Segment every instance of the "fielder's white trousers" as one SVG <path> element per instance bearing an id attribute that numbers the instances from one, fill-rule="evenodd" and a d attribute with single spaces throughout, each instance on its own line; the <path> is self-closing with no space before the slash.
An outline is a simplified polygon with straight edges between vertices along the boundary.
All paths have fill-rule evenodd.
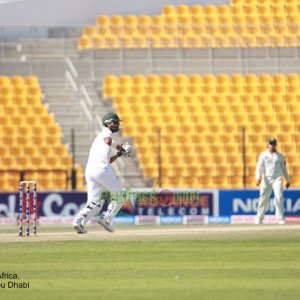
<path id="1" fill-rule="evenodd" d="M 261 223 L 264 218 L 265 213 L 273 188 L 274 194 L 274 199 L 275 213 L 278 220 L 279 221 L 284 220 L 283 196 L 283 187 L 282 180 L 281 176 L 276 178 L 270 177 L 264 177 L 261 184 L 260 189 L 260 196 L 258 205 L 257 218 Z"/>
<path id="2" fill-rule="evenodd" d="M 103 204 L 99 202 L 102 189 L 106 189 L 110 192 L 116 192 L 122 190 L 121 184 L 113 172 L 112 168 L 109 166 L 102 168 L 87 168 L 85 172 L 85 176 L 87 184 L 87 204 L 76 216 L 74 222 L 80 221 L 84 225 L 94 216 L 100 212 Z M 105 212 L 103 217 L 106 221 L 110 223 L 119 211 L 123 205 L 115 202 L 111 202 L 108 207 L 107 211 Z"/>

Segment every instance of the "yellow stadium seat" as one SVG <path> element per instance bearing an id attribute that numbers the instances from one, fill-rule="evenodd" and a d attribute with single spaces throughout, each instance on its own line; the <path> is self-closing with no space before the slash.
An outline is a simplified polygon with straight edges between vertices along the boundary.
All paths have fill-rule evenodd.
<path id="1" fill-rule="evenodd" d="M 193 16 L 191 20 L 193 33 L 196 35 L 192 35 L 190 36 L 192 37 L 197 36 L 201 38 L 202 34 L 203 36 L 207 33 L 206 28 L 205 20 L 203 15 L 201 14 L 202 15 L 197 15 Z"/>
<path id="2" fill-rule="evenodd" d="M 34 114 L 39 116 L 41 117 L 48 116 L 48 108 L 47 110 L 46 106 L 36 106 L 32 107 L 32 109 Z"/>
<path id="3" fill-rule="evenodd" d="M 172 5 L 165 5 L 162 10 L 163 15 L 175 15 L 176 13 L 176 7 Z"/>
<path id="4" fill-rule="evenodd" d="M 90 49 L 92 48 L 92 44 L 90 36 L 86 35 L 82 35 L 84 36 L 81 36 L 78 42 L 78 46 L 77 44 L 78 49 Z"/>
<path id="5" fill-rule="evenodd" d="M 178 34 L 179 29 L 177 15 L 165 15 L 164 18 L 164 29 L 166 34 L 168 35 L 177 36 Z"/>
<path id="6" fill-rule="evenodd" d="M 66 189 L 67 187 L 67 176 L 65 172 L 63 171 L 61 172 L 55 172 L 55 174 L 53 174 L 52 181 L 52 185 L 53 183 L 54 190 L 59 190 Z M 78 184 L 79 182 L 77 184 L 77 189 L 79 188 L 80 184 Z"/>
<path id="7" fill-rule="evenodd" d="M 164 20 L 163 16 L 159 15 L 156 15 L 151 18 L 151 33 L 156 35 L 163 34 L 164 32 Z"/>
<path id="8" fill-rule="evenodd" d="M 116 35 L 110 34 L 112 35 L 105 35 L 105 48 L 118 48 L 120 45 L 118 37 Z M 114 26 L 118 26 L 116 25 L 115 25 Z M 119 27 L 115 27 L 117 28 Z"/>
<path id="9" fill-rule="evenodd" d="M 300 84 L 299 77 L 299 75 L 294 73 L 290 73 L 289 75 L 288 73 L 286 80 L 287 78 L 287 82 L 288 86 L 294 86 L 298 88 L 299 88 Z M 292 92 L 294 92 L 293 90 Z"/>
<path id="10" fill-rule="evenodd" d="M 31 76 L 27 76 L 25 79 L 25 81 L 28 86 L 35 86 L 39 87 L 39 82 L 37 77 L 32 75 Z"/>
<path id="11" fill-rule="evenodd" d="M 114 75 L 107 75 L 109 76 L 105 76 L 104 81 L 104 87 L 108 85 L 111 85 L 116 86 L 118 83 L 118 78 Z"/>
<path id="12" fill-rule="evenodd" d="M 161 46 L 159 38 L 157 35 L 150 35 L 149 37 L 148 35 L 147 42 L 149 46 L 150 44 L 150 47 L 155 48 L 160 48 Z"/>
<path id="13" fill-rule="evenodd" d="M 132 36 L 132 46 L 135 48 L 145 48 L 149 47 L 149 44 L 146 37 L 144 35 L 138 34 L 136 34 Z"/>
<path id="14" fill-rule="evenodd" d="M 287 25 L 290 33 L 295 34 L 299 34 L 300 29 L 299 20 L 299 15 L 297 14 L 295 15 L 288 15 L 287 18 Z"/>
<path id="15" fill-rule="evenodd" d="M 0 86 L 6 86 L 10 85 L 10 81 L 9 77 L 5 76 L 0 76 Z"/>
<path id="16" fill-rule="evenodd" d="M 176 12 L 178 16 L 184 15 L 188 15 L 190 14 L 190 10 L 188 5 L 178 5 L 176 8 Z"/>
<path id="17" fill-rule="evenodd" d="M 50 165 L 51 167 L 51 168 L 58 169 L 63 168 L 63 166 L 61 164 L 59 157 L 55 156 L 53 156 L 47 155 L 49 156 L 45 156 L 44 158 L 45 164 L 46 162 L 45 167 L 46 169 L 50 170 Z"/>
<path id="18" fill-rule="evenodd" d="M 7 97 L 12 96 L 13 96 L 13 92 L 14 90 L 12 85 L 2 85 L 1 88 L 0 92 L 1 92 L 2 97 L 7 96 Z"/>
<path id="19" fill-rule="evenodd" d="M 175 40 L 174 39 L 172 35 L 166 34 L 161 34 L 159 35 L 160 47 L 163 48 L 175 48 L 176 46 Z"/>
<path id="20" fill-rule="evenodd" d="M 101 34 L 95 33 L 97 34 L 94 34 L 91 38 L 91 42 L 94 48 L 105 48 L 106 44 L 105 46 L 105 37 Z"/>
<path id="21" fill-rule="evenodd" d="M 107 26 L 107 28 L 110 24 L 110 17 L 106 15 L 100 15 L 102 16 L 98 16 L 96 20 L 96 25 L 100 27 L 102 27 Z"/>
<path id="22" fill-rule="evenodd" d="M 12 116 L 11 117 L 17 114 L 18 114 L 18 107 L 14 104 L 6 104 L 8 105 L 3 105 L 3 109 L 4 115 L 8 116 Z M 5 120 L 4 121 L 5 123 Z"/>
<path id="23" fill-rule="evenodd" d="M 137 23 L 138 30 L 140 34 L 145 35 L 151 32 L 151 23 L 152 21 L 150 16 L 146 15 L 142 15 L 137 18 L 138 25 Z"/>
<path id="24" fill-rule="evenodd" d="M 129 15 L 124 18 L 124 29 L 127 34 L 132 34 L 137 32 L 137 26 L 138 20 L 137 22 L 137 17 L 133 15 Z"/>
<path id="25" fill-rule="evenodd" d="M 1 159 L 1 164 L 5 170 L 17 169 L 17 166 L 15 162 L 15 158 L 9 154 L 5 156 L 2 156 Z"/>
<path id="26" fill-rule="evenodd" d="M 212 34 L 218 33 L 219 26 L 218 25 L 218 16 L 216 7 L 212 5 L 208 5 L 206 6 L 205 6 L 203 11 L 204 13 L 204 17 L 206 21 L 206 23 L 207 31 Z"/>
<path id="27" fill-rule="evenodd" d="M 119 36 L 119 43 L 122 48 L 132 48 L 133 46 L 132 41 L 132 37 L 130 35 L 126 34 L 123 34 Z"/>
<path id="28" fill-rule="evenodd" d="M 9 185 L 8 179 L 9 173 L 5 171 L 1 171 L 0 174 L 0 190 L 4 191 L 8 191 L 12 189 L 12 186 Z"/>
<path id="29" fill-rule="evenodd" d="M 195 5 L 191 5 L 190 8 L 190 14 L 193 15 L 197 16 L 198 15 L 203 13 L 203 9 L 201 5 L 193 4 Z"/>
<path id="30" fill-rule="evenodd" d="M 39 146 L 38 150 L 39 154 L 43 156 L 44 157 L 50 156 L 54 156 L 54 151 L 52 146 L 52 148 L 45 146 L 47 145 L 42 145 L 40 146 Z"/>
<path id="31" fill-rule="evenodd" d="M 55 124 L 55 119 L 53 114 L 47 114 L 49 115 L 43 114 L 45 115 L 39 115 L 40 119 L 42 124 L 46 125 L 50 125 Z M 43 111 L 45 110 L 40 110 Z"/>
<path id="32" fill-rule="evenodd" d="M 83 29 L 83 35 L 91 36 L 92 35 L 96 32 L 96 27 L 94 26 L 85 26 Z"/>
<path id="33" fill-rule="evenodd" d="M 273 15 L 274 28 L 276 33 L 278 33 L 283 34 L 288 32 L 287 22 L 286 21 L 286 17 L 283 15 L 275 15 L 274 17 Z"/>
<path id="34" fill-rule="evenodd" d="M 24 85 L 24 78 L 21 76 L 12 76 L 10 80 L 12 84 L 16 86 L 19 85 Z"/>
<path id="35" fill-rule="evenodd" d="M 113 15 L 110 20 L 111 21 L 110 25 L 111 31 L 113 34 L 121 34 L 123 32 L 124 26 L 124 20 L 123 16 L 119 15 Z"/>
<path id="36" fill-rule="evenodd" d="M 105 35 L 107 35 L 111 34 L 110 24 L 106 24 L 108 25 L 96 26 L 96 28 L 92 36 L 92 39 L 99 40 L 102 38 L 103 39 Z"/>
<path id="37" fill-rule="evenodd" d="M 119 78 L 119 85 L 124 86 L 131 86 L 132 84 L 132 78 L 130 76 L 126 75 L 122 74 L 124 75 L 121 75 Z"/>

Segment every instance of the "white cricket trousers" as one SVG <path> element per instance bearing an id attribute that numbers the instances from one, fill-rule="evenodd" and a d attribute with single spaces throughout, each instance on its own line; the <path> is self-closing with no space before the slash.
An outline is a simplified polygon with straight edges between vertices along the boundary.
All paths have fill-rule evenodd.
<path id="1" fill-rule="evenodd" d="M 116 192 L 122 190 L 121 184 L 113 172 L 112 167 L 108 166 L 104 168 L 87 168 L 85 172 L 85 176 L 87 184 L 87 204 L 76 216 L 74 222 L 79 220 L 85 225 L 90 219 L 101 211 L 102 205 L 99 201 L 100 199 L 101 191 L 103 188 L 111 192 Z M 107 222 L 111 223 L 112 220 L 119 211 L 123 205 L 112 201 L 109 205 L 107 210 L 104 214 L 104 218 Z"/>
<path id="2" fill-rule="evenodd" d="M 268 203 L 273 188 L 274 193 L 274 197 L 275 213 L 278 220 L 279 221 L 284 220 L 283 196 L 283 187 L 282 180 L 281 176 L 276 178 L 270 177 L 264 177 L 261 184 L 260 189 L 260 196 L 258 205 L 257 218 L 261 223 L 264 218 L 265 213 Z"/>

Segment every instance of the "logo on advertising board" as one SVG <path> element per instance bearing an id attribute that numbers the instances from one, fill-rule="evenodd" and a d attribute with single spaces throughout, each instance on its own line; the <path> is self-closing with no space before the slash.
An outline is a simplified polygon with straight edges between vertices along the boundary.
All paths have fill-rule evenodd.
<path id="1" fill-rule="evenodd" d="M 163 225 L 170 225 L 179 224 L 183 224 L 183 220 L 182 216 L 161 216 L 160 219 L 160 223 Z"/>
<path id="2" fill-rule="evenodd" d="M 230 216 L 209 216 L 208 219 L 208 224 L 230 224 L 231 222 Z"/>
<path id="3" fill-rule="evenodd" d="M 208 219 L 208 216 L 200 215 L 186 215 L 184 216 L 183 217 L 183 224 L 207 224 L 208 222 L 207 217 Z"/>
<path id="4" fill-rule="evenodd" d="M 87 197 L 86 193 L 82 192 L 65 192 L 63 193 L 38 193 L 37 210 L 38 216 L 47 217 L 65 217 L 74 215 L 82 208 L 86 205 L 86 201 Z M 0 196 L 0 216 L 7 217 L 15 217 L 18 215 L 19 205 L 19 194 L 1 193 Z"/>
<path id="5" fill-rule="evenodd" d="M 259 191 L 255 190 L 220 190 L 219 197 L 219 211 L 220 215 L 255 215 L 257 212 L 258 203 L 259 199 Z M 286 215 L 300 215 L 300 190 L 288 190 L 284 192 L 284 207 Z M 271 196 L 266 212 L 266 214 L 275 214 L 274 196 Z"/>
<path id="6" fill-rule="evenodd" d="M 135 221 L 135 220 L 134 216 L 121 216 L 114 218 L 113 223 L 114 224 L 119 224 L 134 225 Z"/>
<path id="7" fill-rule="evenodd" d="M 146 214 L 145 216 L 141 215 L 142 216 L 137 216 L 135 217 L 136 225 L 155 225 L 160 224 L 160 217 L 151 215 L 147 216 Z"/>
<path id="8" fill-rule="evenodd" d="M 186 215 L 213 215 L 214 211 L 213 198 L 213 193 L 209 192 L 192 191 L 174 191 L 165 189 L 153 194 L 145 195 L 144 199 L 140 198 L 138 202 L 136 202 L 135 206 L 136 210 L 135 215 L 149 215 L 170 216 L 177 215 L 181 216 Z"/>

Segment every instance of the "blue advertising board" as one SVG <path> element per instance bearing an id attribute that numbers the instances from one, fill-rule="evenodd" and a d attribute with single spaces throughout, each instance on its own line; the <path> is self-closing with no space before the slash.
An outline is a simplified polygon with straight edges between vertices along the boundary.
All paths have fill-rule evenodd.
<path id="1" fill-rule="evenodd" d="M 180 193 L 177 191 L 170 191 L 173 200 L 176 199 L 179 201 L 171 201 L 168 205 L 163 206 L 149 200 L 139 202 L 132 205 L 129 201 L 125 203 L 122 208 L 121 215 L 130 215 L 149 216 L 153 215 L 164 216 L 203 215 L 217 215 L 217 191 L 195 191 L 191 193 L 197 197 L 193 201 L 187 202 L 185 201 L 189 191 Z M 47 217 L 66 217 L 75 215 L 78 211 L 86 205 L 87 197 L 87 192 L 39 192 L 37 199 L 37 208 L 38 216 Z M 0 217 L 17 217 L 19 209 L 19 193 L 0 193 Z M 105 210 L 107 206 L 107 202 L 102 209 Z M 167 223 L 170 219 L 165 219 Z M 148 189 L 146 191 L 153 191 Z M 159 198 L 161 196 L 158 192 Z"/>
<path id="2" fill-rule="evenodd" d="M 220 190 L 219 195 L 219 215 L 254 215 L 257 213 L 257 209 L 259 198 L 259 190 Z M 284 204 L 285 214 L 291 216 L 296 216 L 300 215 L 300 190 L 284 190 Z M 275 210 L 273 194 L 272 194 L 265 214 L 274 214 Z"/>
<path id="3" fill-rule="evenodd" d="M 37 202 L 37 208 L 38 216 L 49 217 L 63 217 L 75 215 L 80 209 L 86 205 L 86 201 L 87 197 L 86 193 L 82 192 L 50 192 L 46 193 L 40 192 L 42 193 L 38 193 Z M 19 206 L 19 194 L 15 193 L 0 193 L 0 217 L 13 217 L 18 214 Z"/>

